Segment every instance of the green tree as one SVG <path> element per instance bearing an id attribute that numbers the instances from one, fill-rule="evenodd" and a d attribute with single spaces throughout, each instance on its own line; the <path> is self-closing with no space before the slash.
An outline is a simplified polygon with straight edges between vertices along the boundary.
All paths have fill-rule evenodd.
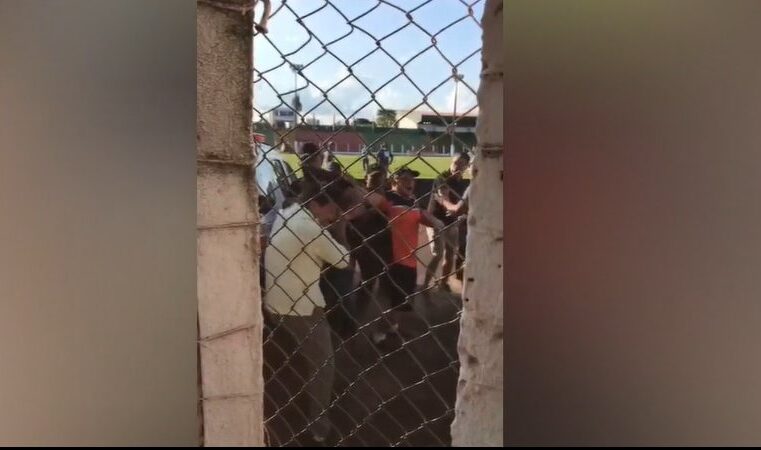
<path id="1" fill-rule="evenodd" d="M 396 126 L 396 110 L 379 109 L 377 113 L 376 122 L 378 127 L 391 128 Z"/>

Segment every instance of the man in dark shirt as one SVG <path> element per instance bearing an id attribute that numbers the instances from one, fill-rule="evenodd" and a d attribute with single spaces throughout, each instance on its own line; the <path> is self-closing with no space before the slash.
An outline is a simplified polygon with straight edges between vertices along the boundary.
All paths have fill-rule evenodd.
<path id="1" fill-rule="evenodd" d="M 377 154 L 376 159 L 381 167 L 388 170 L 394 159 L 393 155 L 387 148 L 385 144 L 381 144 L 381 148 L 378 150 Z"/>
<path id="2" fill-rule="evenodd" d="M 449 201 L 455 204 L 459 204 L 466 199 L 466 192 L 469 184 L 464 178 L 465 173 L 469 169 L 471 160 L 467 153 L 459 153 L 452 161 L 450 169 L 455 177 L 455 188 L 450 196 Z M 458 243 L 455 262 L 456 278 L 461 281 L 463 280 L 463 273 L 465 258 L 467 238 L 467 209 L 458 209 L 454 211 L 448 210 L 449 215 L 453 216 L 457 223 Z"/>
<path id="3" fill-rule="evenodd" d="M 417 293 L 418 247 L 420 226 L 431 227 L 435 236 L 443 227 L 443 223 L 426 210 L 416 207 L 416 200 L 414 195 L 416 178 L 420 173 L 405 166 L 396 171 L 392 177 L 392 190 L 386 194 L 389 203 L 387 215 L 389 219 L 393 252 L 392 264 L 389 266 L 384 291 L 388 296 L 391 308 L 388 318 L 391 334 L 397 333 L 404 339 L 416 334 L 412 322 L 421 323 L 413 318 L 417 315 L 413 313 L 411 299 Z M 390 332 L 373 334 L 373 340 L 377 343 L 383 342 Z M 407 326 L 400 326 L 403 321 L 407 322 Z"/>
<path id="4" fill-rule="evenodd" d="M 463 212 L 451 212 L 445 207 L 444 200 L 456 204 L 460 202 L 468 185 L 463 176 L 469 165 L 470 159 L 467 154 L 461 153 L 453 158 L 450 169 L 441 174 L 435 181 L 429 202 L 428 209 L 434 217 L 442 221 L 445 227 L 438 239 L 429 233 L 429 239 L 431 240 L 433 257 L 429 263 L 425 279 L 426 287 L 434 277 L 439 265 L 443 259 L 442 275 L 437 283 L 439 287 L 445 290 L 449 290 L 448 277 L 456 272 L 460 277 L 463 255 L 459 255 L 460 251 L 464 252 L 466 227 L 464 229 L 464 221 L 460 220 Z"/>
<path id="5" fill-rule="evenodd" d="M 412 207 L 416 206 L 416 198 L 409 196 L 404 196 L 400 195 L 394 190 L 390 190 L 386 192 L 386 197 L 393 205 L 406 206 Z M 393 175 L 393 179 L 399 179 L 407 177 L 411 177 L 413 180 L 421 174 L 417 171 L 413 170 L 406 166 L 404 166 L 396 171 Z"/>
<path id="6" fill-rule="evenodd" d="M 377 292 L 377 286 L 385 287 L 386 283 L 382 280 L 386 275 L 387 268 L 393 258 L 391 235 L 386 214 L 374 208 L 368 208 L 366 212 L 350 221 L 347 226 L 346 235 L 349 246 L 352 250 L 352 254 L 359 266 L 363 289 L 358 292 L 361 298 L 357 299 L 357 313 L 361 314 Z M 366 187 L 368 191 L 385 196 L 386 192 L 387 175 L 385 170 L 379 164 L 373 164 L 368 167 L 366 178 Z"/>
<path id="7" fill-rule="evenodd" d="M 330 185 L 332 192 L 340 193 L 339 198 L 334 199 L 344 212 L 342 219 L 327 229 L 337 242 L 351 250 L 352 260 L 358 263 L 364 287 L 355 293 L 354 270 L 329 268 L 323 275 L 320 284 L 326 303 L 333 312 L 328 315 L 335 329 L 346 336 L 356 330 L 357 323 L 371 297 L 376 280 L 384 274 L 392 256 L 391 240 L 387 217 L 377 208 L 385 193 L 385 176 L 381 167 L 371 165 L 368 181 L 374 180 L 379 184 L 375 193 L 368 196 L 368 191 L 374 191 L 359 185 L 346 174 L 333 172 L 310 165 L 308 155 L 303 166 L 304 177 L 296 183 L 295 192 L 300 192 L 302 188 L 314 184 L 322 186 L 326 190 Z"/>
<path id="8" fill-rule="evenodd" d="M 368 191 L 375 192 L 385 196 L 388 189 L 388 173 L 379 164 L 375 163 L 368 166 L 366 170 L 365 184 Z"/>

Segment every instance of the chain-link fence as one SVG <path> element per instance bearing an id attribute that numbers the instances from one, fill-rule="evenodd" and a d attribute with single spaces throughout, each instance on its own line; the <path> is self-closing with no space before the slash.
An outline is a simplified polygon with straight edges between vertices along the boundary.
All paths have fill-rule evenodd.
<path id="1" fill-rule="evenodd" d="M 329 445 L 350 446 L 449 445 L 458 374 L 457 344 L 466 230 L 469 151 L 475 145 L 476 91 L 480 61 L 480 1 L 286 0 L 272 3 L 268 34 L 256 33 L 254 60 L 256 172 L 262 221 L 262 279 L 265 322 L 265 418 L 269 446 Z"/>

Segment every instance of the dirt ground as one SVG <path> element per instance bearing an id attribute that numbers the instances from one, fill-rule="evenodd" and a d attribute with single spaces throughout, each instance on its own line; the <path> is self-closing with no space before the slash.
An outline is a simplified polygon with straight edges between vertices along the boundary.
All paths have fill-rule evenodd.
<path id="1" fill-rule="evenodd" d="M 453 416 L 458 371 L 457 356 L 461 285 L 453 278 L 450 284 L 452 293 L 436 290 L 427 295 L 418 295 L 412 300 L 414 312 L 401 325 L 408 334 L 406 343 L 390 338 L 378 345 L 371 342 L 372 327 L 343 339 L 334 333 L 336 373 L 332 406 L 328 412 L 335 429 L 325 446 L 450 446 L 450 426 Z M 305 429 L 306 402 L 302 395 L 293 396 L 302 387 L 305 374 L 304 365 L 296 355 L 274 378 L 270 375 L 273 369 L 284 365 L 285 355 L 295 351 L 287 335 L 278 331 L 266 338 L 265 349 L 265 417 L 273 417 L 266 423 L 270 446 L 314 446 Z M 364 323 L 371 322 L 383 307 L 370 308 L 363 319 Z M 431 257 L 427 247 L 419 252 L 418 256 L 425 264 Z M 424 273 L 421 263 L 418 272 L 420 286 Z M 425 234 L 421 232 L 420 242 L 427 242 Z"/>

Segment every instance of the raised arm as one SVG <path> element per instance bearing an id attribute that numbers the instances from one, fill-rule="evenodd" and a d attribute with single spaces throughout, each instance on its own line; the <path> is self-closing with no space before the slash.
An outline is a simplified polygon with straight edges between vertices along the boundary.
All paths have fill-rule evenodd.
<path id="1" fill-rule="evenodd" d="M 434 181 L 429 197 L 429 201 L 428 203 L 427 210 L 429 213 L 433 213 L 435 211 L 435 207 L 437 203 L 438 190 L 438 186 L 436 181 Z"/>
<path id="2" fill-rule="evenodd" d="M 425 210 L 421 210 L 421 218 L 420 223 L 425 226 L 433 228 L 438 233 L 444 226 L 443 222 L 433 216 L 433 214 Z"/>
<path id="3" fill-rule="evenodd" d="M 453 203 L 447 200 L 448 199 L 443 199 L 442 204 L 451 216 L 452 215 L 459 216 L 467 213 L 469 201 L 468 203 L 470 187 L 469 185 L 462 197 L 457 203 Z"/>
<path id="4" fill-rule="evenodd" d="M 318 257 L 328 264 L 340 269 L 347 268 L 350 261 L 349 252 L 346 248 L 333 238 L 329 232 L 321 233 L 315 241 Z"/>

